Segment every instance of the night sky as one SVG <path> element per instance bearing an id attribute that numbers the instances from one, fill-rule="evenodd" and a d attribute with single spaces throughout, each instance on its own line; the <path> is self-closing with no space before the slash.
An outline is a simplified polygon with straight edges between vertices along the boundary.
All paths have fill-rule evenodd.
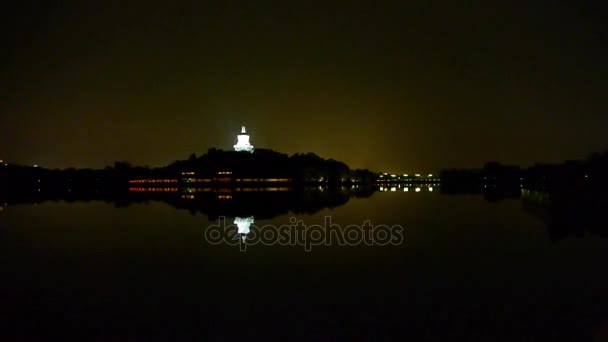
<path id="1" fill-rule="evenodd" d="M 137 165 L 161 166 L 194 153 L 199 155 L 214 147 L 231 150 L 241 125 L 247 125 L 253 145 L 288 153 L 313 152 L 323 157 L 341 160 L 352 166 L 391 172 L 435 171 L 445 167 L 477 167 L 490 160 L 526 166 L 536 162 L 554 162 L 583 158 L 592 152 L 608 148 L 608 23 L 605 10 L 586 2 L 493 1 L 343 2 L 194 1 L 177 5 L 170 1 L 18 1 L 11 7 L 2 6 L 0 68 L 0 160 L 55 168 L 76 167 L 103 167 L 121 159 Z"/>

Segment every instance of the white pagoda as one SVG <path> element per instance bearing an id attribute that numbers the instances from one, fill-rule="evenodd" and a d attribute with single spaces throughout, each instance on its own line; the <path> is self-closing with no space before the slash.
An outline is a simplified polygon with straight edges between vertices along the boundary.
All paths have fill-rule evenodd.
<path id="1" fill-rule="evenodd" d="M 254 149 L 253 145 L 250 144 L 249 140 L 250 136 L 246 133 L 246 129 L 243 125 L 242 128 L 241 132 L 237 137 L 237 143 L 234 147 L 235 151 L 243 151 L 253 153 L 253 149 Z"/>

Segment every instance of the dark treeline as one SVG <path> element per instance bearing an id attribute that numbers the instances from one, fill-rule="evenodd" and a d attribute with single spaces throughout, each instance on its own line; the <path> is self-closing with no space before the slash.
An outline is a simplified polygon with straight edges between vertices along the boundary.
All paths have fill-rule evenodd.
<path id="1" fill-rule="evenodd" d="M 63 169 L 48 169 L 40 167 L 23 166 L 12 164 L 4 164 L 0 166 L 0 192 L 17 192 L 28 193 L 42 191 L 52 192 L 63 191 L 81 191 L 100 189 L 111 191 L 125 189 L 129 179 L 133 177 L 143 177 L 150 174 L 153 170 L 146 167 L 132 167 L 128 162 L 116 162 L 113 166 L 109 166 L 103 169 L 77 169 L 73 168 Z"/>
<path id="2" fill-rule="evenodd" d="M 521 198 L 524 210 L 539 217 L 544 220 L 551 236 L 555 238 L 584 235 L 586 232 L 599 235 L 608 236 L 605 209 L 608 205 L 608 151 L 601 153 L 595 153 L 583 160 L 567 161 L 560 164 L 537 164 L 528 168 L 504 165 L 496 162 L 486 163 L 482 169 L 448 169 L 441 172 L 442 185 L 441 190 L 445 193 L 482 193 L 486 199 L 495 201 L 505 198 Z"/>
<path id="3" fill-rule="evenodd" d="M 117 162 L 103 169 L 48 169 L 40 167 L 21 166 L 12 164 L 0 164 L 0 190 L 36 191 L 40 189 L 54 191 L 60 189 L 101 189 L 126 189 L 129 179 L 148 178 L 179 178 L 183 171 L 195 172 L 197 178 L 213 177 L 218 171 L 231 171 L 235 177 L 260 178 L 291 178 L 295 184 L 321 183 L 333 184 L 354 182 L 372 184 L 376 175 L 367 170 L 352 170 L 345 163 L 332 159 L 324 159 L 312 153 L 288 155 L 267 149 L 259 149 L 252 153 L 219 150 L 212 148 L 198 158 L 194 153 L 188 159 L 176 161 L 166 166 L 157 168 L 143 167 L 136 167 L 127 162 Z"/>
<path id="4" fill-rule="evenodd" d="M 490 188 L 495 188 L 505 190 L 522 188 L 539 191 L 554 192 L 573 190 L 599 188 L 605 188 L 607 184 L 604 176 L 608 170 L 608 151 L 601 153 L 596 153 L 583 160 L 573 160 L 558 164 L 537 164 L 528 168 L 506 165 L 496 162 L 488 162 L 482 168 L 472 169 L 445 169 L 441 171 L 442 189 L 447 192 L 483 192 Z"/>
<path id="5" fill-rule="evenodd" d="M 193 171 L 202 177 L 211 177 L 218 171 L 231 171 L 238 177 L 271 178 L 290 178 L 297 182 L 311 182 L 346 183 L 355 181 L 369 183 L 375 181 L 375 175 L 367 170 L 351 170 L 345 163 L 332 159 L 325 159 L 313 153 L 297 153 L 291 156 L 268 149 L 258 149 L 253 153 L 247 153 L 221 150 L 213 148 L 199 158 L 192 154 L 189 159 L 172 163 L 166 169 L 173 173 L 183 170 Z"/>

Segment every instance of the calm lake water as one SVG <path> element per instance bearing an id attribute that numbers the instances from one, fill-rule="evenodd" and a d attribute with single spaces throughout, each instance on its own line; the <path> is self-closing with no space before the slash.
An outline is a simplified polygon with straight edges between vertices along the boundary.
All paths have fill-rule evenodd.
<path id="1" fill-rule="evenodd" d="M 345 245 L 314 246 L 307 252 L 303 245 L 261 244 L 243 246 L 205 241 L 205 229 L 219 222 L 203 213 L 211 203 L 200 203 L 201 211 L 180 209 L 166 201 L 153 200 L 122 206 L 102 201 L 75 202 L 47 201 L 36 204 L 7 205 L 0 213 L 1 319 L 3 338 L 26 340 L 56 336 L 98 341 L 248 337 L 258 339 L 408 338 L 446 340 L 459 337 L 482 341 L 535 341 L 542 340 L 599 341 L 608 332 L 608 239 L 588 234 L 552 239 L 542 216 L 525 209 L 520 198 L 489 202 L 479 195 L 447 195 L 425 189 L 420 192 L 377 192 L 366 198 L 351 198 L 346 203 L 303 214 L 254 215 L 256 227 L 289 225 L 294 217 L 306 225 L 323 224 L 326 216 L 339 226 L 360 225 L 369 219 L 372 225 L 403 226 L 403 242 L 397 245 Z M 229 209 L 233 199 L 225 198 L 213 215 L 239 212 Z M 251 198 L 256 208 L 283 202 Z M 247 209 L 247 201 L 239 201 L 238 207 Z M 235 215 L 226 218 L 232 224 Z"/>

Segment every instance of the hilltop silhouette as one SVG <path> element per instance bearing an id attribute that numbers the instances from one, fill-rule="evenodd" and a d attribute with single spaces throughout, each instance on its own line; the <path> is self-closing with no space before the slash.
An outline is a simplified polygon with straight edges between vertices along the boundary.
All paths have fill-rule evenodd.
<path id="1" fill-rule="evenodd" d="M 235 177 L 264 178 L 288 178 L 294 184 L 322 183 L 327 184 L 359 183 L 372 184 L 375 180 L 375 174 L 367 170 L 349 168 L 345 163 L 332 159 L 325 159 L 313 153 L 297 153 L 291 156 L 268 149 L 258 149 L 253 153 L 228 151 L 212 148 L 198 158 L 194 153 L 184 160 L 177 160 L 163 167 L 152 168 L 145 166 L 132 166 L 129 162 L 119 161 L 103 169 L 82 169 L 70 168 L 60 170 L 10 164 L 0 166 L 0 191 L 11 192 L 35 192 L 39 189 L 55 191 L 62 189 L 126 189 L 130 179 L 160 178 L 165 179 L 179 179 L 181 172 L 194 172 L 197 178 L 211 177 L 220 171 L 230 171 Z"/>

